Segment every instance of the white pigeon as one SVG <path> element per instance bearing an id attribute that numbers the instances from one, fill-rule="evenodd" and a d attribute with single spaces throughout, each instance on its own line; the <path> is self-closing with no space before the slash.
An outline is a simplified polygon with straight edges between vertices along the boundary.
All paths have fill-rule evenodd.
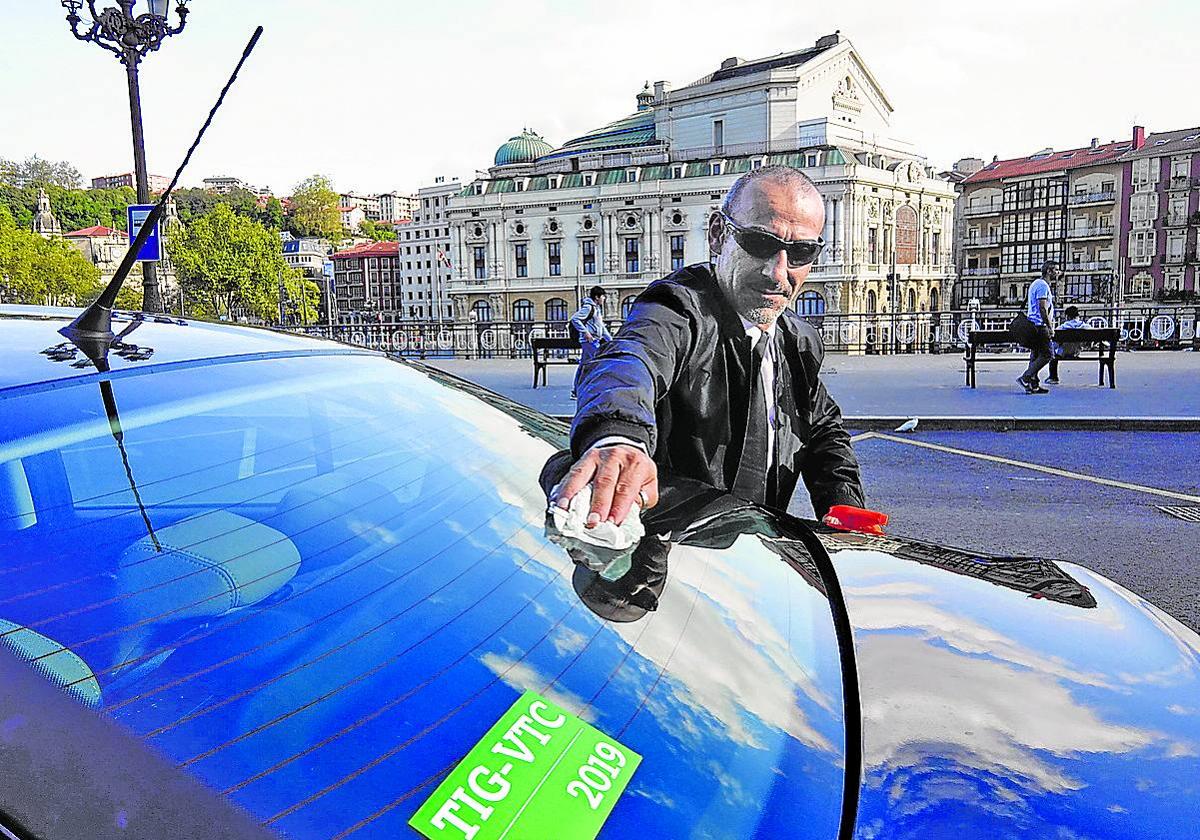
<path id="1" fill-rule="evenodd" d="M 911 432 L 915 431 L 919 423 L 919 419 L 914 417 L 907 420 L 894 430 L 896 432 Z"/>

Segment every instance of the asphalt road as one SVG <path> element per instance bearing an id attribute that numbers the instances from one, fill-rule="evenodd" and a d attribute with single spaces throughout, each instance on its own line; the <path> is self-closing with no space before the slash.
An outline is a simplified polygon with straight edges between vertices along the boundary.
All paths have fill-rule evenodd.
<path id="1" fill-rule="evenodd" d="M 1157 505 L 1200 506 L 1200 433 L 1177 433 L 1056 431 L 1050 432 L 925 432 L 897 438 L 991 455 L 1114 481 L 1198 497 L 1193 501 L 1171 498 L 1144 490 L 1128 489 L 873 437 L 855 441 L 870 506 L 890 514 L 889 532 L 991 553 L 1035 555 L 1086 565 L 1152 602 L 1200 633 L 1200 524 L 1176 519 L 1158 510 Z M 793 502 L 794 513 L 812 516 L 806 497 Z"/>

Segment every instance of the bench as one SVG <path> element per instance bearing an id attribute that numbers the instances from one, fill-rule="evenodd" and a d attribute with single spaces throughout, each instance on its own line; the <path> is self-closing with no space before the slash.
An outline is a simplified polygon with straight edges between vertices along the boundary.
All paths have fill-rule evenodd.
<path id="1" fill-rule="evenodd" d="M 546 386 L 547 366 L 552 365 L 570 365 L 578 363 L 579 351 L 580 346 L 578 341 L 569 337 L 556 337 L 552 338 L 536 337 L 531 340 L 533 360 L 533 389 L 538 387 L 539 371 L 541 375 L 541 385 Z M 564 355 L 560 356 L 551 355 L 556 351 L 560 350 L 568 351 Z"/>
<path id="2" fill-rule="evenodd" d="M 1099 385 L 1105 385 L 1105 372 L 1107 368 L 1109 387 L 1115 389 L 1115 356 L 1120 331 L 1115 328 L 1078 328 L 1056 330 L 1054 341 L 1059 344 L 1072 343 L 1097 345 L 1093 350 L 1081 350 L 1078 356 L 1057 359 L 1059 363 L 1082 360 L 1098 362 Z M 966 384 L 972 388 L 976 387 L 976 361 L 1018 361 L 1027 364 L 1027 357 L 1015 354 L 979 356 L 978 350 L 981 346 L 1000 344 L 1018 344 L 1013 335 L 1007 330 L 976 330 L 969 333 L 964 358 L 966 362 Z"/>

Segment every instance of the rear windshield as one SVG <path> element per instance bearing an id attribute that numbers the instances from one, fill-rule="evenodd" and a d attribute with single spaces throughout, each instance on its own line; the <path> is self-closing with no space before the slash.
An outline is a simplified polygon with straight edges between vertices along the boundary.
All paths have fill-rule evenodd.
<path id="1" fill-rule="evenodd" d="M 802 550 L 763 528 L 722 541 L 671 547 L 669 582 L 650 609 L 616 623 L 575 593 L 575 564 L 545 533 L 545 501 L 537 473 L 561 442 L 553 434 L 406 366 L 377 357 L 321 356 L 174 367 L 113 378 L 109 395 L 96 380 L 0 399 L 0 641 L 81 702 L 101 711 L 275 830 L 292 837 L 407 837 L 406 822 L 438 783 L 525 689 L 538 691 L 644 756 L 604 830 L 605 836 L 694 836 L 833 836 L 840 802 L 842 729 L 836 646 L 819 581 L 785 556 Z"/>

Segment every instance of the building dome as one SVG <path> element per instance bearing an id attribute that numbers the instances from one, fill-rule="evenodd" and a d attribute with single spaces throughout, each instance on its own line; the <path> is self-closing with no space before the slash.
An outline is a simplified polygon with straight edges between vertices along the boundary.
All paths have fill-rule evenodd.
<path id="1" fill-rule="evenodd" d="M 532 162 L 538 158 L 552 151 L 553 147 L 540 136 L 529 129 L 525 129 L 520 135 L 515 136 L 498 148 L 494 160 L 494 166 L 500 166 Z"/>

